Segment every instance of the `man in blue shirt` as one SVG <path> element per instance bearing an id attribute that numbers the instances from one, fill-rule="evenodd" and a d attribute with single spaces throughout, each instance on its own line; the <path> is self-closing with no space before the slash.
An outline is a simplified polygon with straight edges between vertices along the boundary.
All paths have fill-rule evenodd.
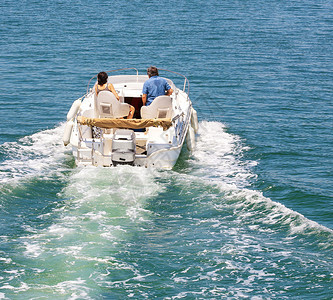
<path id="1" fill-rule="evenodd" d="M 142 99 L 143 105 L 147 106 L 151 104 L 156 97 L 163 95 L 171 95 L 173 92 L 173 90 L 168 83 L 164 78 L 159 77 L 158 68 L 152 66 L 148 68 L 147 73 L 149 77 L 149 78 L 144 84 L 142 94 L 143 92 Z"/>

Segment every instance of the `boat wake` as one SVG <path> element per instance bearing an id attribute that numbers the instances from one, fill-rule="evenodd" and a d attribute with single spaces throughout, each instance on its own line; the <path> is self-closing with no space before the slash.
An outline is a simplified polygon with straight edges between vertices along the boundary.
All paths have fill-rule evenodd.
<path id="1" fill-rule="evenodd" d="M 264 196 L 262 192 L 251 189 L 251 183 L 257 179 L 252 170 L 257 162 L 244 160 L 244 153 L 249 149 L 238 136 L 228 133 L 223 123 L 203 121 L 200 126 L 196 150 L 186 159 L 186 168 L 175 171 L 161 171 L 137 167 L 119 166 L 115 168 L 71 168 L 65 149 L 61 144 L 63 125 L 22 139 L 16 143 L 8 143 L 0 146 L 0 151 L 7 158 L 1 162 L 1 179 L 7 187 L 1 189 L 3 195 L 18 184 L 23 184 L 36 179 L 42 182 L 63 181 L 63 186 L 56 196 L 55 204 L 37 214 L 34 222 L 20 224 L 23 233 L 14 239 L 2 234 L 1 241 L 15 246 L 16 253 L 0 252 L 5 271 L 0 276 L 0 299 L 16 295 L 28 298 L 56 295 L 73 299 L 81 298 L 90 299 L 113 295 L 126 296 L 159 296 L 151 293 L 151 287 L 163 276 L 167 287 L 182 291 L 174 297 L 193 296 L 191 291 L 184 291 L 188 283 L 201 280 L 205 287 L 217 281 L 229 280 L 236 283 L 224 289 L 203 289 L 195 294 L 204 297 L 224 295 L 235 296 L 249 295 L 254 291 L 263 289 L 259 281 L 266 280 L 273 290 L 276 278 L 305 278 L 311 268 L 321 269 L 326 277 L 328 262 L 323 262 L 314 254 L 304 258 L 304 253 L 295 251 L 297 247 L 319 248 L 324 253 L 332 250 L 333 231 Z M 292 266 L 288 271 L 280 268 L 285 264 Z M 303 271 L 299 266 L 300 261 L 307 266 Z M 104 295 L 105 287 L 112 293 Z M 314 280 L 319 284 L 324 278 Z M 244 272 L 248 273 L 245 281 Z M 246 287 L 248 294 L 244 293 Z"/>
<path id="2" fill-rule="evenodd" d="M 230 204 L 233 208 L 233 212 L 239 216 L 240 221 L 256 224 L 279 226 L 285 230 L 287 226 L 290 234 L 326 232 L 332 236 L 333 231 L 317 223 L 306 218 L 302 215 L 264 196 L 261 191 L 251 189 L 251 184 L 258 176 L 252 172 L 253 167 L 257 165 L 257 161 L 248 161 L 244 159 L 244 153 L 249 149 L 238 136 L 228 133 L 225 126 L 219 122 L 207 122 L 205 121 L 200 124 L 199 137 L 196 149 L 193 154 L 194 159 L 191 161 L 193 168 L 190 178 L 195 181 L 203 181 L 207 184 L 216 186 L 224 194 L 224 201 L 221 203 L 215 203 L 217 209 L 222 211 Z"/>
<path id="3" fill-rule="evenodd" d="M 139 192 L 141 200 L 147 198 L 150 193 L 154 196 L 168 187 L 168 176 L 177 177 L 177 182 L 190 189 L 193 184 L 218 187 L 224 198 L 223 202 L 215 204 L 218 209 L 223 210 L 228 205 L 232 205 L 234 210 L 243 221 L 248 220 L 256 223 L 280 225 L 282 227 L 288 226 L 290 233 L 302 233 L 320 230 L 332 233 L 331 230 L 312 221 L 276 202 L 264 196 L 261 191 L 251 190 L 251 183 L 258 177 L 251 171 L 258 162 L 245 160 L 243 154 L 249 149 L 238 136 L 228 133 L 225 126 L 219 122 L 202 121 L 200 126 L 196 149 L 188 159 L 188 168 L 185 176 L 183 172 L 161 172 L 154 170 L 139 168 L 115 168 L 107 169 L 90 167 L 81 169 L 73 169 L 68 163 L 71 159 L 61 141 L 64 128 L 64 124 L 52 129 L 39 132 L 33 135 L 21 139 L 17 142 L 7 143 L 0 145 L 0 152 L 5 158 L 0 164 L 0 178 L 3 185 L 1 189 L 2 193 L 6 193 L 6 186 L 27 182 L 32 179 L 47 180 L 60 178 L 67 181 L 63 193 L 66 198 L 74 199 L 71 204 L 82 201 L 89 201 L 91 205 L 90 209 L 94 209 L 99 199 L 107 195 L 113 199 L 121 199 L 129 208 L 134 209 L 131 199 L 136 199 Z"/>
<path id="4" fill-rule="evenodd" d="M 24 181 L 34 177 L 49 178 L 54 175 L 60 176 L 64 170 L 65 166 L 63 165 L 66 158 L 65 149 L 62 143 L 62 136 L 64 128 L 64 124 L 55 128 L 43 131 L 34 134 L 20 139 L 18 142 L 10 142 L 0 145 L 0 153 L 5 159 L 0 162 L 0 181 L 4 184 L 10 183 L 11 184 L 19 183 L 20 181 Z"/>

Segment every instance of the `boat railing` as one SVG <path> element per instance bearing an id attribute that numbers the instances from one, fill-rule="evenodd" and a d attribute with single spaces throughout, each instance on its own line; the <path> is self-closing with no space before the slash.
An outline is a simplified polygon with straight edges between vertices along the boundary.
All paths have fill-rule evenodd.
<path id="1" fill-rule="evenodd" d="M 189 81 L 186 76 L 185 76 L 180 73 L 172 71 L 165 69 L 158 68 L 159 71 L 164 71 L 172 73 L 180 76 L 184 78 L 183 92 L 185 92 L 186 90 L 186 85 L 187 87 L 187 91 L 186 94 L 189 95 L 190 87 Z"/>
<path id="2" fill-rule="evenodd" d="M 166 69 L 158 68 L 159 71 L 164 71 L 175 74 L 184 78 L 183 92 L 186 92 L 187 95 L 189 95 L 190 90 L 190 86 L 189 81 L 186 76 L 185 76 L 180 73 L 176 72 Z M 106 72 L 106 73 L 110 73 L 127 70 L 136 70 L 137 80 L 139 80 L 139 73 L 138 69 L 134 68 L 120 68 L 122 69 L 118 69 L 107 71 Z M 92 80 L 97 77 L 98 74 L 97 74 L 91 78 L 88 83 L 87 88 L 87 93 L 88 95 L 90 85 Z M 187 87 L 187 91 L 186 90 Z"/>
<path id="3" fill-rule="evenodd" d="M 138 78 L 139 74 L 138 69 L 134 68 L 120 68 L 122 69 L 118 69 L 106 71 L 106 73 L 110 73 L 115 72 L 127 70 L 134 70 L 136 71 L 137 79 L 138 81 Z M 88 83 L 87 88 L 87 95 L 89 91 L 89 87 L 91 82 L 95 77 L 96 79 L 98 74 L 97 74 L 91 78 Z"/>

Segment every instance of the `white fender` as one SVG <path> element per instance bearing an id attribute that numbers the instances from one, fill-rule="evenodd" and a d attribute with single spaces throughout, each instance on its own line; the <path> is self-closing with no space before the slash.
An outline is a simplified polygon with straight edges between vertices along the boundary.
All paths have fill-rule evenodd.
<path id="1" fill-rule="evenodd" d="M 76 115 L 80 107 L 81 103 L 81 99 L 78 99 L 74 101 L 67 115 L 67 121 L 72 120 Z"/>
<path id="2" fill-rule="evenodd" d="M 195 134 L 199 133 L 198 132 L 199 127 L 198 123 L 198 119 L 196 110 L 193 108 L 192 107 L 191 120 L 191 125 L 194 130 Z"/>
<path id="3" fill-rule="evenodd" d="M 194 129 L 190 126 L 189 125 L 186 137 L 186 141 L 187 147 L 189 151 L 193 151 L 195 147 L 195 134 Z"/>
<path id="4" fill-rule="evenodd" d="M 71 120 L 67 122 L 65 128 L 63 138 L 63 142 L 66 147 L 70 142 L 70 139 L 72 131 L 74 124 L 75 123 Z"/>

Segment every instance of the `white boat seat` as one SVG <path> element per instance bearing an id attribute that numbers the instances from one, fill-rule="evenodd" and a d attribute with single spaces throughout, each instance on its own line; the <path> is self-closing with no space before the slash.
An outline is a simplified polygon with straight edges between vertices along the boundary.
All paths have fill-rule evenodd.
<path id="1" fill-rule="evenodd" d="M 172 100 L 170 96 L 163 95 L 155 98 L 152 103 L 148 106 L 142 106 L 141 109 L 141 115 L 142 119 L 146 119 L 165 118 L 171 118 L 172 114 Z"/>
<path id="2" fill-rule="evenodd" d="M 124 117 L 128 115 L 130 110 L 130 105 L 126 103 L 122 103 L 119 101 L 117 99 L 112 92 L 108 91 L 101 91 L 98 95 L 96 101 L 97 114 L 99 118 L 119 118 Z"/>

